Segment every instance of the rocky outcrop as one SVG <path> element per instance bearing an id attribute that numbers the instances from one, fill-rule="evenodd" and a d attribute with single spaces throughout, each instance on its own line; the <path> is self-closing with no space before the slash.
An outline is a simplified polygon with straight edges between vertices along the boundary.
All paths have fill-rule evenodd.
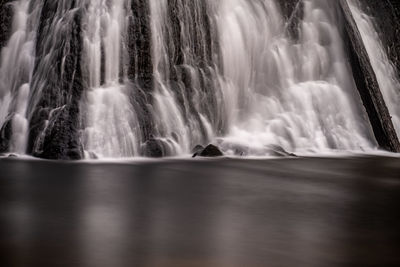
<path id="1" fill-rule="evenodd" d="M 400 152 L 400 143 L 396 133 L 388 110 L 379 87 L 376 76 L 371 65 L 369 57 L 354 19 L 349 6 L 346 0 L 340 0 L 339 3 L 344 18 L 345 26 L 345 30 L 349 51 L 349 56 L 356 85 L 368 115 L 377 141 L 380 147 L 383 149 L 394 152 Z"/>
<path id="2" fill-rule="evenodd" d="M 214 145 L 210 144 L 209 145 L 204 148 L 205 149 L 200 149 L 201 146 L 197 146 L 198 151 L 192 156 L 194 157 L 198 156 L 203 157 L 220 157 L 224 155 L 218 147 Z"/>
<path id="3" fill-rule="evenodd" d="M 145 142 L 142 146 L 142 155 L 144 155 L 146 157 L 156 158 L 160 158 L 166 156 L 164 151 L 165 151 L 163 142 L 162 141 L 152 137 L 150 139 Z"/>
<path id="4" fill-rule="evenodd" d="M 58 1 L 44 0 L 37 37 L 36 50 L 36 60 L 31 83 L 31 96 L 28 111 L 30 121 L 29 126 L 28 153 L 40 158 L 53 159 L 73 160 L 83 158 L 83 149 L 80 140 L 80 100 L 85 87 L 81 65 L 82 51 L 82 31 L 81 27 L 82 13 L 75 1 L 64 0 Z"/>

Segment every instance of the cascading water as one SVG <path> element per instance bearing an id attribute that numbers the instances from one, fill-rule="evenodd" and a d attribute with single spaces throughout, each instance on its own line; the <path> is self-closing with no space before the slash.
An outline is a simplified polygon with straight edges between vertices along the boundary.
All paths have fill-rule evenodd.
<path id="1" fill-rule="evenodd" d="M 197 144 L 217 143 L 227 154 L 265 155 L 272 144 L 298 153 L 351 150 L 369 150 L 377 148 L 370 125 L 356 88 L 342 32 L 343 25 L 336 1 L 316 0 L 304 0 L 295 6 L 295 11 L 288 15 L 283 13 L 283 4 L 276 0 L 86 0 L 78 3 L 74 1 L 20 0 L 13 3 L 14 16 L 13 33 L 7 44 L 1 51 L 0 84 L 0 97 L 1 151 L 32 154 L 39 157 L 67 159 L 85 157 L 105 157 L 164 156 L 186 154 Z M 381 48 L 380 59 L 370 57 L 390 109 L 394 116 L 394 124 L 399 128 L 397 104 L 399 100 L 390 95 L 397 86 L 396 80 L 389 86 L 386 82 L 388 73 L 387 58 Z M 365 23 L 365 16 L 356 10 L 355 17 L 365 38 L 374 31 L 370 20 Z M 365 40 L 367 49 L 373 49 L 374 42 Z"/>
<path id="2" fill-rule="evenodd" d="M 367 125 L 362 117 L 361 105 L 354 94 L 355 88 L 345 56 L 343 43 L 339 30 L 340 26 L 333 1 L 304 1 L 304 17 L 300 26 L 300 36 L 298 42 L 294 42 L 285 35 L 285 24 L 274 1 L 245 1 L 241 0 L 229 1 L 222 1 L 220 20 L 221 45 L 224 62 L 224 75 L 228 81 L 229 86 L 226 90 L 229 96 L 230 109 L 229 114 L 235 114 L 230 132 L 226 140 L 233 143 L 241 143 L 246 146 L 250 144 L 257 148 L 261 148 L 267 144 L 278 144 L 293 151 L 313 150 L 318 151 L 331 149 L 348 150 L 367 149 L 372 146 Z"/>
<path id="3" fill-rule="evenodd" d="M 224 106 L 217 65 L 217 40 L 215 34 L 215 26 L 212 22 L 213 18 L 211 3 L 201 0 L 187 1 L 181 0 L 165 1 L 151 0 L 153 40 L 154 46 L 153 52 L 155 80 L 154 93 L 154 109 L 155 131 L 157 136 L 162 138 L 168 145 L 168 150 L 173 153 L 187 153 L 195 144 L 205 143 L 213 139 L 216 134 L 221 134 L 224 130 Z"/>
<path id="4" fill-rule="evenodd" d="M 36 36 L 37 16 L 38 8 L 33 8 L 28 0 L 22 0 L 13 3 L 14 15 L 12 26 L 12 33 L 7 45 L 1 50 L 0 77 L 0 124 L 2 127 L 1 135 L 6 135 L 9 139 L 9 143 L 0 142 L 0 146 L 2 150 L 9 150 L 21 154 L 25 153 L 27 142 L 28 122 L 26 113 L 30 91 L 30 85 L 31 77 L 34 65 L 34 41 Z"/>
<path id="5" fill-rule="evenodd" d="M 123 40 L 127 32 L 126 5 L 127 1 L 123 0 L 110 1 L 98 0 L 89 0 L 88 3 L 87 21 L 85 25 L 85 32 L 84 39 L 86 58 L 87 56 L 89 79 L 89 90 L 87 93 L 86 100 L 83 105 L 84 113 L 85 128 L 84 133 L 84 146 L 87 151 L 94 152 L 100 156 L 111 157 L 130 157 L 138 155 L 139 136 L 138 123 L 134 109 L 130 103 L 127 91 L 127 87 L 121 83 L 121 59 L 124 53 L 123 48 Z"/>
<path id="6" fill-rule="evenodd" d="M 356 0 L 350 0 L 350 5 L 366 47 L 368 53 L 371 60 L 372 67 L 373 67 L 384 98 L 390 113 L 391 113 L 392 119 L 396 132 L 400 137 L 400 81 L 398 80 L 396 71 L 389 59 L 375 27 L 374 26 L 374 19 L 362 12 L 360 3 Z"/>

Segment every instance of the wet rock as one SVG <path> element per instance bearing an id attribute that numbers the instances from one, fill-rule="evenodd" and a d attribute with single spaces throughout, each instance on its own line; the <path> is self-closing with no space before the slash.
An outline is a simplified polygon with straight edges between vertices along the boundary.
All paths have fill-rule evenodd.
<path id="1" fill-rule="evenodd" d="M 199 155 L 199 156 L 204 157 L 220 157 L 224 155 L 219 148 L 211 144 L 204 148 L 202 152 Z"/>
<path id="2" fill-rule="evenodd" d="M 88 152 L 88 155 L 89 159 L 99 159 L 98 155 L 94 152 L 93 151 L 89 151 L 91 152 Z"/>
<path id="3" fill-rule="evenodd" d="M 160 158 L 164 156 L 164 147 L 162 141 L 152 138 L 145 142 L 142 148 L 142 154 L 146 157 L 156 158 Z"/>
<path id="4" fill-rule="evenodd" d="M 145 0 L 132 0 L 130 6 L 131 15 L 128 18 L 128 25 L 127 44 L 126 48 L 129 56 L 127 61 L 126 70 L 126 74 L 130 82 L 127 85 L 131 102 L 137 114 L 138 122 L 141 134 L 141 140 L 151 140 L 151 135 L 155 133 L 155 124 L 153 118 L 153 96 L 152 92 L 154 87 L 152 47 L 152 34 L 150 14 L 150 8 L 149 1 Z M 154 140 L 150 142 L 154 143 Z"/>
<path id="5" fill-rule="evenodd" d="M 272 155 L 270 156 L 285 157 L 296 157 L 298 156 L 294 154 L 286 151 L 284 148 L 278 145 L 270 145 L 266 146 L 268 154 Z"/>
<path id="6" fill-rule="evenodd" d="M 43 133 L 39 134 L 36 140 L 34 149 L 32 155 L 41 158 L 55 160 L 81 160 L 84 156 L 84 152 L 83 147 L 77 134 L 78 130 L 78 122 L 74 120 L 76 111 L 69 108 L 60 109 L 51 113 L 52 114 Z"/>
<path id="7" fill-rule="evenodd" d="M 278 1 L 280 5 L 282 12 L 283 15 L 286 21 L 286 30 L 290 37 L 296 40 L 299 38 L 300 32 L 300 28 L 301 22 L 304 16 L 304 5 L 303 0 L 287 0 L 283 1 Z"/>
<path id="8" fill-rule="evenodd" d="M 31 99 L 27 113 L 32 115 L 29 122 L 29 132 L 27 153 L 37 157 L 48 159 L 75 160 L 83 158 L 84 153 L 80 137 L 80 121 L 81 117 L 80 108 L 80 100 L 87 85 L 85 81 L 82 66 L 83 41 L 82 34 L 82 23 L 83 11 L 79 9 L 77 1 L 43 1 L 43 7 L 41 11 L 35 50 L 36 58 L 34 70 L 32 76 Z M 55 35 L 60 36 L 68 36 L 68 38 L 48 38 Z M 39 60 L 45 58 L 47 60 Z"/>
<path id="9" fill-rule="evenodd" d="M 0 130 L 0 152 L 2 152 L 3 153 L 8 151 L 9 149 L 12 132 L 12 121 L 11 117 L 7 119 Z"/>
<path id="10" fill-rule="evenodd" d="M 11 158 L 16 158 L 19 157 L 15 154 L 9 154 L 8 157 Z"/>
<path id="11" fill-rule="evenodd" d="M 0 0 L 0 51 L 6 44 L 6 43 L 10 37 L 11 32 L 12 28 L 12 15 L 13 17 L 12 3 L 11 5 L 12 0 Z"/>
<path id="12" fill-rule="evenodd" d="M 176 132 L 172 132 L 171 137 L 172 135 L 172 139 L 176 142 L 179 142 L 179 138 L 180 139 L 178 134 Z"/>
<path id="13" fill-rule="evenodd" d="M 196 145 L 192 150 L 193 158 L 199 155 L 204 149 L 205 148 L 201 145 Z"/>

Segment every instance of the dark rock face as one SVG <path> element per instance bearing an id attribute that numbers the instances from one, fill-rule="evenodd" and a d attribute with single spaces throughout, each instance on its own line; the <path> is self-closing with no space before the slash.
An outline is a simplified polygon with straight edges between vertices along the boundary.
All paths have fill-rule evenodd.
<path id="1" fill-rule="evenodd" d="M 131 10 L 132 14 L 129 18 L 129 22 L 127 46 L 129 58 L 127 72 L 127 76 L 131 83 L 129 86 L 131 88 L 130 93 L 131 102 L 138 114 L 138 117 L 141 130 L 141 137 L 143 142 L 146 142 L 154 132 L 154 125 L 152 117 L 152 111 L 151 107 L 153 102 L 152 95 L 154 84 L 153 70 L 152 53 L 152 39 L 149 2 L 146 0 L 132 0 L 131 5 Z"/>
<path id="2" fill-rule="evenodd" d="M 400 77 L 400 1 L 396 0 L 361 0 L 363 11 L 375 18 L 375 26 L 382 42 L 391 61 L 396 67 L 398 71 L 399 79 Z"/>
<path id="3" fill-rule="evenodd" d="M 4 47 L 10 36 L 11 32 L 12 20 L 13 12 L 11 4 L 12 0 L 0 0 L 0 50 Z"/>
<path id="4" fill-rule="evenodd" d="M 204 157 L 220 157 L 224 155 L 219 148 L 211 144 L 209 144 L 199 155 L 199 156 Z"/>
<path id="5" fill-rule="evenodd" d="M 0 153 L 4 153 L 9 151 L 10 141 L 12 133 L 12 120 L 10 116 L 3 125 L 1 129 L 0 130 Z"/>
<path id="6" fill-rule="evenodd" d="M 163 142 L 154 138 L 151 138 L 145 142 L 142 147 L 142 154 L 146 157 L 156 158 L 160 158 L 166 156 L 164 152 L 165 149 L 164 148 Z"/>
<path id="7" fill-rule="evenodd" d="M 287 0 L 285 1 L 278 1 L 278 2 L 280 6 L 284 17 L 285 17 L 286 21 L 286 30 L 289 36 L 290 36 L 295 40 L 299 38 L 300 28 L 300 23 L 304 16 L 304 4 L 303 0 Z"/>
<path id="8" fill-rule="evenodd" d="M 44 0 L 37 37 L 36 52 L 37 57 L 35 64 L 31 86 L 32 94 L 28 109 L 30 117 L 28 148 L 28 153 L 40 158 L 53 159 L 73 160 L 83 158 L 83 149 L 80 140 L 80 112 L 79 103 L 84 90 L 83 75 L 81 67 L 82 39 L 81 21 L 82 17 L 82 10 L 78 9 L 75 1 L 60 1 Z"/>
<path id="9" fill-rule="evenodd" d="M 196 141 L 201 143 L 206 142 L 206 127 L 200 117 L 200 113 L 205 115 L 209 121 L 213 124 L 213 128 L 220 134 L 224 131 L 225 123 L 219 115 L 222 111 L 218 109 L 217 99 L 223 99 L 218 95 L 220 91 L 217 84 L 214 84 L 211 78 L 213 74 L 218 71 L 219 59 L 214 56 L 219 54 L 218 45 L 215 40 L 216 28 L 215 23 L 209 13 L 209 7 L 207 1 L 199 0 L 168 0 L 168 25 L 171 30 L 167 30 L 168 49 L 167 50 L 169 61 L 167 64 L 170 72 L 169 82 L 172 89 L 175 92 L 176 100 L 184 114 L 184 118 L 187 122 L 189 127 L 193 126 L 193 122 L 198 125 L 193 131 L 200 131 L 204 139 Z M 199 97 L 206 100 L 199 103 L 194 103 L 195 95 L 199 95 Z"/>
<path id="10" fill-rule="evenodd" d="M 367 52 L 364 45 L 359 31 L 353 17 L 350 9 L 346 0 L 340 0 L 340 7 L 345 20 L 345 26 L 346 38 L 348 43 L 350 60 L 356 85 L 368 115 L 377 141 L 380 147 L 386 150 L 394 152 L 400 152 L 400 143 L 396 133 L 387 107 L 384 100 L 381 92 Z"/>

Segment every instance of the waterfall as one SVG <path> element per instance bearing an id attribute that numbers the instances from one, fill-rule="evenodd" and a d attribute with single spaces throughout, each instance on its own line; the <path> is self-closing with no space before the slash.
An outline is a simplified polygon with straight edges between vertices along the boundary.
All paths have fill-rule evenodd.
<path id="1" fill-rule="evenodd" d="M 261 1 L 227 0 L 221 2 L 219 21 L 221 36 L 221 45 L 224 62 L 224 76 L 228 81 L 225 91 L 230 105 L 227 113 L 232 115 L 230 131 L 224 142 L 233 143 L 240 143 L 245 146 L 251 145 L 262 153 L 262 148 L 267 144 L 277 144 L 293 151 L 322 151 L 331 149 L 346 150 L 368 149 L 373 146 L 366 121 L 365 121 L 359 99 L 354 95 L 355 87 L 345 55 L 343 43 L 340 33 L 340 22 L 335 10 L 335 2 L 322 0 L 304 1 L 304 17 L 300 25 L 300 36 L 296 43 L 285 34 L 285 22 L 279 12 L 278 7 L 274 1 Z"/>
<path id="2" fill-rule="evenodd" d="M 153 51 L 155 80 L 154 97 L 154 107 L 155 133 L 158 137 L 164 139 L 171 153 L 188 153 L 192 147 L 198 144 L 203 144 L 213 139 L 216 134 L 221 134 L 224 130 L 223 102 L 218 69 L 218 61 L 216 53 L 217 40 L 215 34 L 215 26 L 212 22 L 214 14 L 209 1 L 199 0 L 190 1 L 180 0 L 164 1 L 152 0 L 151 4 L 154 47 Z"/>
<path id="3" fill-rule="evenodd" d="M 79 1 L 20 0 L 12 2 L 13 18 L 11 35 L 1 51 L 0 64 L 0 152 L 25 153 L 44 158 L 66 159 L 93 158 L 119 158 L 145 156 L 151 157 L 185 155 L 196 145 L 217 144 L 227 155 L 266 155 L 271 146 L 278 146 L 296 153 L 317 153 L 335 151 L 372 151 L 378 148 L 353 77 L 343 32 L 343 22 L 337 1 L 309 0 L 283 2 L 276 0 L 88 0 Z M 400 115 L 397 73 L 385 52 L 374 27 L 372 19 L 363 13 L 355 0 L 351 0 L 351 6 L 396 129 L 400 134 Z"/>
<path id="4" fill-rule="evenodd" d="M 374 70 L 384 98 L 390 113 L 391 113 L 392 119 L 396 132 L 400 137 L 400 82 L 398 79 L 398 75 L 385 50 L 378 33 L 374 25 L 374 19 L 362 12 L 360 3 L 356 0 L 350 0 L 350 5 L 363 39 L 368 53 L 371 60 L 371 63 Z"/>
<path id="5" fill-rule="evenodd" d="M 122 64 L 121 59 L 128 56 L 124 50 L 124 39 L 127 33 L 127 1 L 123 0 L 110 1 L 100 0 L 88 0 L 88 8 L 85 25 L 84 44 L 89 76 L 89 88 L 83 105 L 85 126 L 83 139 L 85 150 L 104 157 L 130 157 L 138 155 L 139 138 L 138 125 L 136 114 L 130 102 L 126 84 L 121 83 Z"/>
<path id="6" fill-rule="evenodd" d="M 27 110 L 30 91 L 30 83 L 34 64 L 36 29 L 38 23 L 37 14 L 41 7 L 33 7 L 28 0 L 20 0 L 13 3 L 13 7 L 14 13 L 12 25 L 11 36 L 6 46 L 1 50 L 0 63 L 0 117 L 1 135 L 6 137 L 0 141 L 0 146 L 1 150 L 8 150 L 21 154 L 25 153 L 27 144 L 28 126 Z M 6 143 L 4 139 L 9 139 Z"/>

